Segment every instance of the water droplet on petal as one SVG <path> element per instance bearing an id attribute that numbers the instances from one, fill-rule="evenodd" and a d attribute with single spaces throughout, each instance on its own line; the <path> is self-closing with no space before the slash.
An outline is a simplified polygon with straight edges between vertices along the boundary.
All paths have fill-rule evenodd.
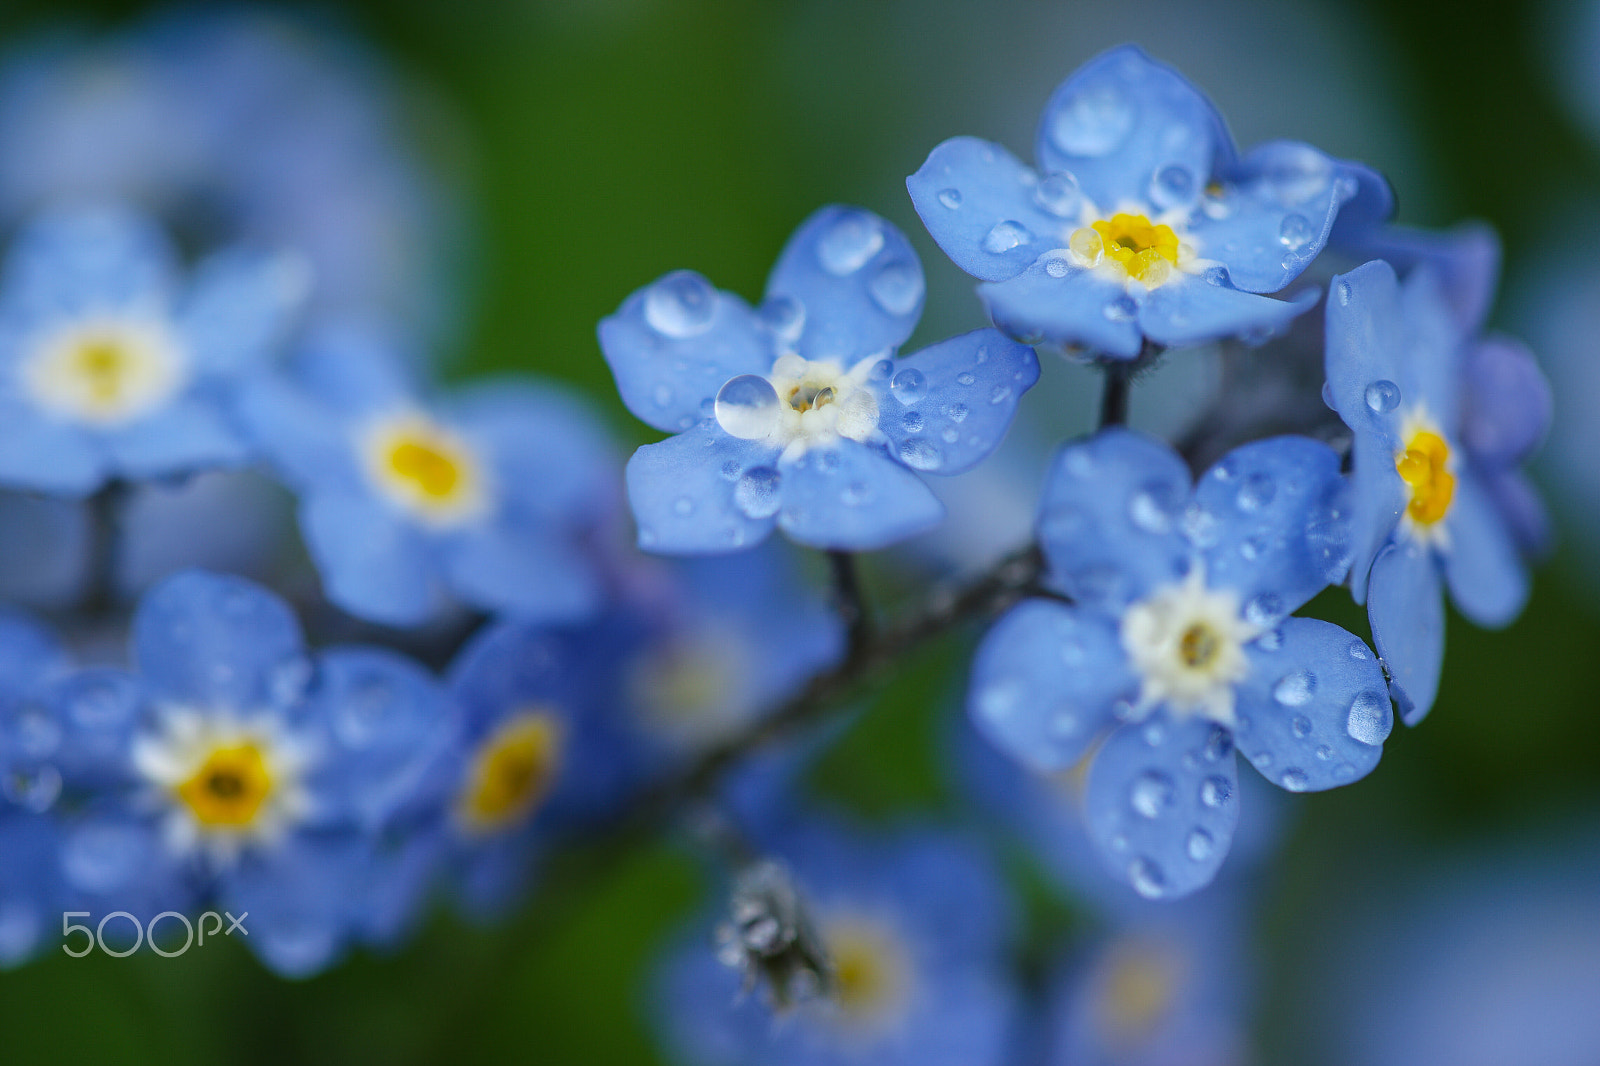
<path id="1" fill-rule="evenodd" d="M 846 276 L 859 270 L 882 249 L 885 239 L 881 224 L 877 218 L 863 211 L 849 211 L 842 214 L 817 242 L 818 259 L 826 271 L 837 276 Z"/>
<path id="2" fill-rule="evenodd" d="M 712 324 L 719 297 L 713 286 L 702 276 L 692 271 L 682 270 L 668 274 L 653 284 L 646 292 L 643 313 L 650 326 L 663 335 L 674 338 L 685 338 L 705 332 Z"/>
<path id="3" fill-rule="evenodd" d="M 952 210 L 959 208 L 962 202 L 962 195 L 958 189 L 952 187 L 940 190 L 937 194 L 938 201 L 945 207 Z"/>
<path id="4" fill-rule="evenodd" d="M 1183 518 L 1183 533 L 1196 547 L 1205 548 L 1215 545 L 1219 537 L 1218 523 L 1215 515 L 1196 504 L 1191 504 L 1186 508 Z"/>
<path id="5" fill-rule="evenodd" d="M 925 287 L 921 270 L 913 264 L 901 262 L 888 264 L 880 270 L 869 285 L 869 292 L 876 303 L 885 311 L 894 315 L 908 315 L 914 312 L 923 296 Z"/>
<path id="6" fill-rule="evenodd" d="M 1276 485 L 1272 477 L 1262 472 L 1256 472 L 1246 478 L 1237 493 L 1236 502 L 1239 509 L 1248 513 L 1253 513 L 1270 504 L 1276 494 Z"/>
<path id="7" fill-rule="evenodd" d="M 1052 256 L 1045 261 L 1045 270 L 1048 276 L 1059 279 L 1065 277 L 1071 267 L 1066 260 L 1059 256 Z"/>
<path id="8" fill-rule="evenodd" d="M 1081 90 L 1055 108 L 1050 124 L 1049 137 L 1061 151 L 1069 155 L 1088 157 L 1103 156 L 1115 150 L 1126 140 L 1134 125 L 1135 107 L 1120 91 L 1111 86 L 1097 86 Z"/>
<path id="9" fill-rule="evenodd" d="M 1081 191 L 1074 176 L 1064 172 L 1053 172 L 1043 176 L 1033 190 L 1033 198 L 1036 204 L 1047 212 L 1061 218 L 1073 218 L 1080 214 L 1083 204 Z"/>
<path id="10" fill-rule="evenodd" d="M 1120 295 L 1107 303 L 1103 309 L 1103 313 L 1106 318 L 1114 322 L 1122 322 L 1131 320 L 1136 316 L 1138 308 L 1134 300 L 1126 295 Z"/>
<path id="11" fill-rule="evenodd" d="M 1348 306 L 1352 297 L 1352 289 L 1347 281 L 1339 280 L 1335 287 L 1335 293 L 1339 301 L 1342 306 Z"/>
<path id="12" fill-rule="evenodd" d="M 1141 489 L 1129 498 L 1129 516 L 1134 525 L 1148 533 L 1162 535 L 1170 532 L 1172 524 L 1172 515 L 1167 504 L 1162 501 L 1169 495 L 1165 490 L 1165 486 L 1157 485 Z"/>
<path id="13" fill-rule="evenodd" d="M 1200 800 L 1208 808 L 1219 809 L 1226 805 L 1232 795 L 1232 785 L 1228 779 L 1220 776 L 1207 777 L 1200 785 Z"/>
<path id="14" fill-rule="evenodd" d="M 714 404 L 714 415 L 719 425 L 732 436 L 748 440 L 763 439 L 777 427 L 780 401 L 770 381 L 758 375 L 741 375 L 727 381 L 718 392 Z"/>
<path id="15" fill-rule="evenodd" d="M 686 496 L 680 496 L 674 502 L 673 507 L 674 513 L 680 516 L 689 516 L 694 510 L 694 505 L 693 500 Z"/>
<path id="16" fill-rule="evenodd" d="M 790 344 L 797 340 L 803 331 L 806 319 L 806 309 L 801 301 L 793 297 L 782 295 L 768 297 L 759 307 L 757 313 L 763 324 L 782 342 Z"/>
<path id="17" fill-rule="evenodd" d="M 1211 857 L 1215 849 L 1214 839 L 1209 832 L 1200 828 L 1195 828 L 1189 834 L 1186 843 L 1186 853 L 1193 862 L 1204 862 Z"/>
<path id="18" fill-rule="evenodd" d="M 1298 145 L 1278 154 L 1259 179 L 1264 189 L 1277 197 L 1284 205 L 1303 204 L 1328 191 L 1333 178 L 1332 163 L 1325 155 L 1308 145 Z"/>
<path id="19" fill-rule="evenodd" d="M 904 413 L 901 421 L 904 428 L 909 432 L 914 433 L 919 432 L 924 428 L 925 422 L 924 416 L 916 410 L 909 410 Z"/>
<path id="20" fill-rule="evenodd" d="M 1019 222 L 1006 220 L 996 224 L 983 239 L 982 246 L 985 251 L 994 254 L 1000 254 L 1032 242 L 1034 238 L 1033 234 Z"/>
<path id="21" fill-rule="evenodd" d="M 1364 394 L 1366 404 L 1374 413 L 1381 414 L 1393 411 L 1401 402 L 1401 394 L 1397 385 L 1393 382 L 1385 379 L 1372 382 L 1367 386 Z"/>
<path id="22" fill-rule="evenodd" d="M 1152 178 L 1149 193 L 1151 202 L 1163 211 L 1179 207 L 1191 202 L 1195 196 L 1197 185 L 1193 173 L 1187 168 L 1178 164 L 1170 164 L 1157 170 Z"/>
<path id="23" fill-rule="evenodd" d="M 1201 276 L 1206 283 L 1214 286 L 1227 288 L 1231 286 L 1231 279 L 1226 267 L 1217 266 L 1206 269 Z"/>
<path id="24" fill-rule="evenodd" d="M 1174 788 L 1171 778 L 1161 772 L 1147 771 L 1138 776 L 1131 787 L 1129 799 L 1130 804 L 1137 813 L 1148 819 L 1154 819 L 1160 816 L 1172 803 Z"/>
<path id="25" fill-rule="evenodd" d="M 780 491 L 781 477 L 777 470 L 766 467 L 758 467 L 750 470 L 743 475 L 735 487 L 734 500 L 739 510 L 752 519 L 766 518 L 776 513 L 780 504 Z"/>
<path id="26" fill-rule="evenodd" d="M 1312 723 L 1305 716 L 1299 715 L 1294 715 L 1291 721 L 1291 730 L 1294 736 L 1298 739 L 1304 739 L 1309 736 L 1312 731 Z"/>
<path id="27" fill-rule="evenodd" d="M 1309 786 L 1309 778 L 1302 770 L 1295 768 L 1290 768 L 1283 771 L 1279 779 L 1280 784 L 1287 790 L 1295 792 L 1305 791 Z"/>
<path id="28" fill-rule="evenodd" d="M 873 495 L 870 485 L 863 482 L 853 482 L 841 492 L 841 501 L 848 506 L 859 506 L 869 503 Z"/>
<path id="29" fill-rule="evenodd" d="M 1166 880 L 1164 872 L 1159 865 L 1152 860 L 1144 857 L 1138 857 L 1130 865 L 1128 871 L 1129 880 L 1133 888 L 1142 896 L 1148 899 L 1159 899 L 1166 892 Z"/>
<path id="30" fill-rule="evenodd" d="M 1302 669 L 1290 673 L 1281 678 L 1273 688 L 1273 696 L 1276 701 L 1286 707 L 1295 707 L 1304 705 L 1313 698 L 1316 686 L 1316 676 L 1308 670 Z"/>
<path id="31" fill-rule="evenodd" d="M 1274 593 L 1263 593 L 1254 597 L 1247 602 L 1243 611 L 1245 619 L 1253 625 L 1264 628 L 1274 624 L 1283 616 L 1282 600 Z"/>
<path id="32" fill-rule="evenodd" d="M 968 408 L 963 404 L 958 402 L 951 402 L 944 408 L 944 414 L 953 422 L 958 424 L 964 421 L 969 412 Z"/>
<path id="33" fill-rule="evenodd" d="M 1310 222 L 1302 215 L 1293 213 L 1284 217 L 1279 228 L 1279 241 L 1292 252 L 1298 252 L 1311 242 L 1315 235 Z"/>
<path id="34" fill-rule="evenodd" d="M 1386 695 L 1369 690 L 1358 694 L 1351 703 L 1347 721 L 1347 731 L 1352 738 L 1361 743 L 1373 746 L 1381 745 L 1390 734 L 1393 722 L 1391 705 Z"/>
<path id="35" fill-rule="evenodd" d="M 904 405 L 914 405 L 927 396 L 928 388 L 925 376 L 914 367 L 906 367 L 895 374 L 890 384 L 891 394 Z"/>
<path id="36" fill-rule="evenodd" d="M 1009 386 L 1005 385 L 996 385 L 991 391 L 988 402 L 992 405 L 998 405 L 1007 401 L 1011 396 L 1011 390 Z"/>
<path id="37" fill-rule="evenodd" d="M 933 443 L 923 438 L 913 438 L 900 443 L 898 451 L 901 461 L 913 469 L 929 471 L 938 469 L 943 463 L 943 456 Z"/>
<path id="38" fill-rule="evenodd" d="M 1348 648 L 1348 652 L 1351 658 L 1358 661 L 1364 661 L 1370 659 L 1371 655 L 1369 650 L 1365 644 L 1360 639 L 1355 639 L 1350 644 Z"/>

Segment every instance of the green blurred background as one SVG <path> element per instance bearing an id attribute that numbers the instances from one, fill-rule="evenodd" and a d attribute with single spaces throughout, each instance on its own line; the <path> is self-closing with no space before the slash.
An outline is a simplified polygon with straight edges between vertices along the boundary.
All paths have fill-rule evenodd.
<path id="1" fill-rule="evenodd" d="M 1600 194 L 1600 157 L 1560 105 L 1549 45 L 1566 16 L 1560 6 L 1514 4 L 1443 12 L 1431 1 L 1131 3 L 647 0 L 442 4 L 429 0 L 366 0 L 330 6 L 354 33 L 371 41 L 417 89 L 418 136 L 470 189 L 481 258 L 448 359 L 455 374 L 516 367 L 562 377 L 586 387 L 628 445 L 652 438 L 619 407 L 594 340 L 594 324 L 632 290 L 668 270 L 686 266 L 753 298 L 789 230 L 819 204 L 844 200 L 874 208 L 911 234 L 929 273 L 929 308 L 914 345 L 982 322 L 971 284 L 925 238 L 902 182 L 942 138 L 968 132 L 1004 142 L 1025 157 L 1048 89 L 1088 56 L 1131 39 L 1182 69 L 1215 98 L 1244 145 L 1275 135 L 1299 138 L 1383 169 L 1399 191 L 1403 221 L 1431 226 L 1481 216 L 1501 229 L 1513 277 L 1594 236 L 1567 223 L 1567 204 Z M 698 908 L 704 880 L 694 860 L 663 844 L 606 869 L 582 853 L 557 861 L 523 915 L 503 928 L 475 929 L 441 918 L 397 958 L 359 957 L 317 979 L 291 984 L 272 978 L 228 940 L 173 960 L 48 957 L 0 977 L 0 1061 L 409 1062 L 651 1063 L 658 1060 L 644 1017 L 645 974 L 662 937 Z M 1294 801 L 1302 815 L 1277 865 L 1257 934 L 1267 964 L 1256 1029 L 1260 1062 L 1315 1062 L 1323 960 L 1353 901 L 1384 896 L 1440 855 L 1495 842 L 1551 840 L 1600 816 L 1600 677 L 1594 587 L 1581 564 L 1596 542 L 1573 529 L 1540 577 L 1528 613 L 1505 633 L 1481 633 L 1453 615 L 1442 694 L 1425 728 L 1395 731 L 1380 770 L 1358 786 Z M 816 772 L 816 787 L 876 818 L 955 806 L 936 754 L 940 719 L 964 684 L 959 640 L 911 661 Z M 113 27 L 154 8 L 140 3 L 4 0 L 0 30 L 6 39 L 65 19 Z M 1329 618 L 1364 633 L 1364 618 L 1337 592 L 1317 603 Z M 1057 436 L 1080 433 L 1086 403 L 1064 403 Z M 1041 905 L 1037 951 L 1062 924 Z M 1545 487 L 1566 514 L 1598 506 Z"/>

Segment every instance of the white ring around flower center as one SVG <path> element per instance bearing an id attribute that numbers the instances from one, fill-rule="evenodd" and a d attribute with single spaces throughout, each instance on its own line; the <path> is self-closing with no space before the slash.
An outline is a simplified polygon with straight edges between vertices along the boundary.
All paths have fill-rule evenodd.
<path id="1" fill-rule="evenodd" d="M 810 447 L 829 444 L 842 437 L 864 442 L 876 435 L 879 418 L 878 402 L 865 385 L 874 367 L 885 360 L 877 355 L 865 358 L 846 371 L 836 359 L 809 361 L 793 353 L 778 357 L 769 376 L 741 375 L 724 384 L 717 396 L 714 411 L 718 423 L 728 434 L 743 439 L 764 441 L 785 450 L 787 459 L 796 457 Z"/>
<path id="2" fill-rule="evenodd" d="M 1243 618 L 1238 593 L 1227 589 L 1207 588 L 1202 567 L 1197 561 L 1183 581 L 1158 587 L 1148 598 L 1128 606 L 1121 623 L 1121 642 L 1142 683 L 1138 709 L 1145 713 L 1164 703 L 1178 717 L 1197 714 L 1224 725 L 1234 726 L 1235 686 L 1250 672 L 1244 646 L 1264 631 Z"/>
<path id="3" fill-rule="evenodd" d="M 165 323 L 153 317 L 104 314 L 81 319 L 50 329 L 36 338 L 18 369 L 24 390 L 41 407 L 57 415 L 101 428 L 132 422 L 163 406 L 188 382 L 190 371 L 188 354 Z"/>

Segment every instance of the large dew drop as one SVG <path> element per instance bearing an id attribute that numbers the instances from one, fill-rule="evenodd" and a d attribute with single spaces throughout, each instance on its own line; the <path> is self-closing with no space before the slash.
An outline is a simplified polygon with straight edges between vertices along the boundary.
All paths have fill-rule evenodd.
<path id="1" fill-rule="evenodd" d="M 1148 819 L 1156 819 L 1169 807 L 1173 799 L 1174 787 L 1171 778 L 1162 773 L 1154 771 L 1146 771 L 1136 778 L 1130 790 L 1130 805 L 1140 815 Z"/>
<path id="2" fill-rule="evenodd" d="M 817 246 L 818 259 L 825 270 L 837 276 L 846 276 L 859 270 L 882 249 L 885 239 L 881 225 L 876 218 L 862 211 L 852 211 L 841 215 L 819 240 Z"/>
<path id="3" fill-rule="evenodd" d="M 1358 694 L 1351 703 L 1347 721 L 1347 731 L 1351 737 L 1361 743 L 1373 746 L 1381 745 L 1388 737 L 1392 728 L 1392 712 L 1389 699 L 1381 693 L 1369 690 Z"/>
<path id="4" fill-rule="evenodd" d="M 1034 235 L 1020 223 L 1009 219 L 996 224 L 983 239 L 982 246 L 985 251 L 994 254 L 1000 254 L 1033 241 Z"/>
<path id="5" fill-rule="evenodd" d="M 706 279 L 693 271 L 682 270 L 666 275 L 651 286 L 645 295 L 644 314 L 649 325 L 659 333 L 672 338 L 684 338 L 697 335 L 709 329 L 715 316 L 718 294 Z"/>
<path id="6" fill-rule="evenodd" d="M 890 384 L 891 393 L 903 404 L 910 406 L 919 402 L 927 396 L 928 388 L 925 376 L 914 367 L 906 367 L 895 374 Z"/>
<path id="7" fill-rule="evenodd" d="M 916 310 L 924 294 L 924 281 L 921 271 L 913 264 L 900 262 L 890 264 L 882 268 L 869 284 L 869 291 L 874 301 L 885 311 L 894 315 L 909 315 Z"/>
<path id="8" fill-rule="evenodd" d="M 770 381 L 758 375 L 741 375 L 727 381 L 718 392 L 714 404 L 714 415 L 720 426 L 733 437 L 749 440 L 759 440 L 769 435 L 777 426 L 780 401 Z"/>
<path id="9" fill-rule="evenodd" d="M 769 467 L 760 467 L 747 471 L 735 486 L 734 497 L 736 506 L 749 518 L 758 519 L 769 517 L 778 511 L 781 500 L 780 488 L 781 480 L 779 472 Z"/>
<path id="10" fill-rule="evenodd" d="M 1033 189 L 1033 198 L 1036 204 L 1049 213 L 1058 217 L 1071 219 L 1077 217 L 1083 206 L 1082 195 L 1075 178 L 1070 173 L 1056 172 L 1045 175 Z"/>
<path id="11" fill-rule="evenodd" d="M 1365 389 L 1365 401 L 1370 410 L 1376 414 L 1383 414 L 1394 410 L 1401 402 L 1401 391 L 1395 383 L 1386 379 L 1372 382 Z"/>
<path id="12" fill-rule="evenodd" d="M 1315 693 L 1316 683 L 1315 675 L 1307 670 L 1301 669 L 1286 675 L 1277 682 L 1273 689 L 1274 699 L 1280 704 L 1287 707 L 1297 707 L 1308 703 Z"/>

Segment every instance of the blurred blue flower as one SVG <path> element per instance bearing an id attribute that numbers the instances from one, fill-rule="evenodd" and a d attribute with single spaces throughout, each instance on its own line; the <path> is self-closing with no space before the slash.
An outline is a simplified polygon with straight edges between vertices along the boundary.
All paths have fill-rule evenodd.
<path id="1" fill-rule="evenodd" d="M 55 494 L 82 497 L 114 478 L 133 480 L 168 477 L 211 467 L 242 464 L 252 454 L 230 425 L 225 405 L 242 379 L 262 366 L 304 289 L 304 276 L 291 259 L 230 250 L 203 261 L 186 287 L 180 283 L 175 250 L 148 219 L 110 207 L 57 213 L 35 219 L 18 234 L 6 258 L 0 292 L 0 484 Z"/>
<path id="2" fill-rule="evenodd" d="M 1354 434 L 1353 560 L 1349 583 L 1357 603 L 1367 602 L 1375 644 L 1389 671 L 1391 690 L 1407 724 L 1419 722 L 1435 702 L 1444 650 L 1443 585 L 1447 583 L 1457 607 L 1474 623 L 1494 627 L 1506 625 L 1519 614 L 1530 589 L 1523 553 L 1544 538 L 1544 514 L 1517 467 L 1539 444 L 1550 422 L 1550 391 L 1527 349 L 1505 337 L 1477 337 L 1481 320 L 1463 321 L 1436 271 L 1426 264 L 1413 268 L 1402 286 L 1388 262 L 1373 261 L 1335 279 L 1327 317 L 1326 365 L 1329 401 Z"/>
<path id="3" fill-rule="evenodd" d="M 921 266 L 903 233 L 865 210 L 835 206 L 816 211 L 792 236 L 768 281 L 766 299 L 757 311 L 690 271 L 672 273 L 633 294 L 600 325 L 600 341 L 625 403 L 636 417 L 677 437 L 641 448 L 627 465 L 627 482 L 642 547 L 663 553 L 708 554 L 749 548 L 777 526 L 798 543 L 823 548 L 869 551 L 935 526 L 943 509 L 914 471 L 954 475 L 977 464 L 995 448 L 1007 429 L 1019 398 L 1038 378 L 1035 353 L 987 329 L 941 342 L 901 361 L 891 357 L 916 324 L 925 292 Z"/>
<path id="4" fill-rule="evenodd" d="M 448 740 L 449 719 L 440 687 L 423 669 L 388 650 L 348 647 L 308 657 L 294 616 L 278 597 L 243 579 L 190 570 L 162 582 L 141 601 L 132 622 L 133 673 L 103 668 L 70 673 L 47 699 L 58 729 L 61 775 L 75 798 L 60 856 L 69 899 L 76 908 L 99 914 L 125 909 L 146 921 L 160 910 L 188 911 L 198 901 L 251 915 L 248 944 L 274 971 L 296 977 L 327 967 L 354 940 L 364 920 L 361 887 L 378 834 L 408 807 L 429 763 Z"/>
<path id="5" fill-rule="evenodd" d="M 655 1017 L 663 1039 L 676 1059 L 705 1066 L 755 1062 L 783 1066 L 859 1063 L 980 1066 L 1008 1061 L 1017 1017 L 1016 993 L 1002 965 L 1014 915 L 998 874 L 987 855 L 962 838 L 925 830 L 872 840 L 810 823 L 795 826 L 779 847 L 832 966 L 835 994 L 800 1000 L 791 1016 L 778 1018 L 761 998 L 742 994 L 739 972 L 719 960 L 702 937 L 671 952 L 657 973 Z"/>
<path id="6" fill-rule="evenodd" d="M 1221 117 L 1207 99 L 1178 73 L 1130 45 L 1111 50 L 1085 64 L 1054 91 L 1041 120 L 1035 149 L 1042 171 L 1030 169 L 996 144 L 964 136 L 945 141 L 906 182 L 917 210 L 940 247 L 964 270 L 985 282 L 978 289 L 995 323 L 1013 336 L 1092 350 L 1112 359 L 1136 358 L 1147 341 L 1172 348 L 1235 335 L 1257 340 L 1278 331 L 1317 301 L 1312 290 L 1283 301 L 1261 297 L 1287 287 L 1324 247 L 1341 206 L 1378 180 L 1365 168 L 1332 159 L 1309 145 L 1288 141 L 1267 142 L 1240 159 Z"/>
<path id="7" fill-rule="evenodd" d="M 299 496 L 300 527 L 331 602 L 357 616 L 392 625 L 421 625 L 455 602 L 535 620 L 581 618 L 597 609 L 601 582 L 584 540 L 612 514 L 616 474 L 612 449 L 600 426 L 577 399 L 553 387 L 519 379 L 482 380 L 438 401 L 425 401 L 390 346 L 363 329 L 324 329 L 306 344 L 287 377 L 257 381 L 241 400 L 243 421 L 284 480 Z"/>
<path id="8" fill-rule="evenodd" d="M 984 638 L 973 667 L 970 707 L 979 729 L 1007 753 L 1044 773 L 1070 767 L 1095 746 L 1084 799 L 1090 834 L 1110 869 L 1148 898 L 1180 897 L 1211 881 L 1229 848 L 1238 818 L 1235 743 L 1267 778 L 1290 791 L 1325 789 L 1353 781 L 1375 768 L 1392 721 L 1381 668 L 1362 642 L 1334 624 L 1289 614 L 1343 574 L 1347 562 L 1345 486 L 1334 451 L 1306 438 L 1284 437 L 1255 442 L 1228 453 L 1194 485 L 1182 459 L 1165 445 L 1127 430 L 1111 429 L 1063 449 L 1042 499 L 1038 530 L 1053 581 L 1074 603 L 1028 600 L 1003 617 Z"/>

